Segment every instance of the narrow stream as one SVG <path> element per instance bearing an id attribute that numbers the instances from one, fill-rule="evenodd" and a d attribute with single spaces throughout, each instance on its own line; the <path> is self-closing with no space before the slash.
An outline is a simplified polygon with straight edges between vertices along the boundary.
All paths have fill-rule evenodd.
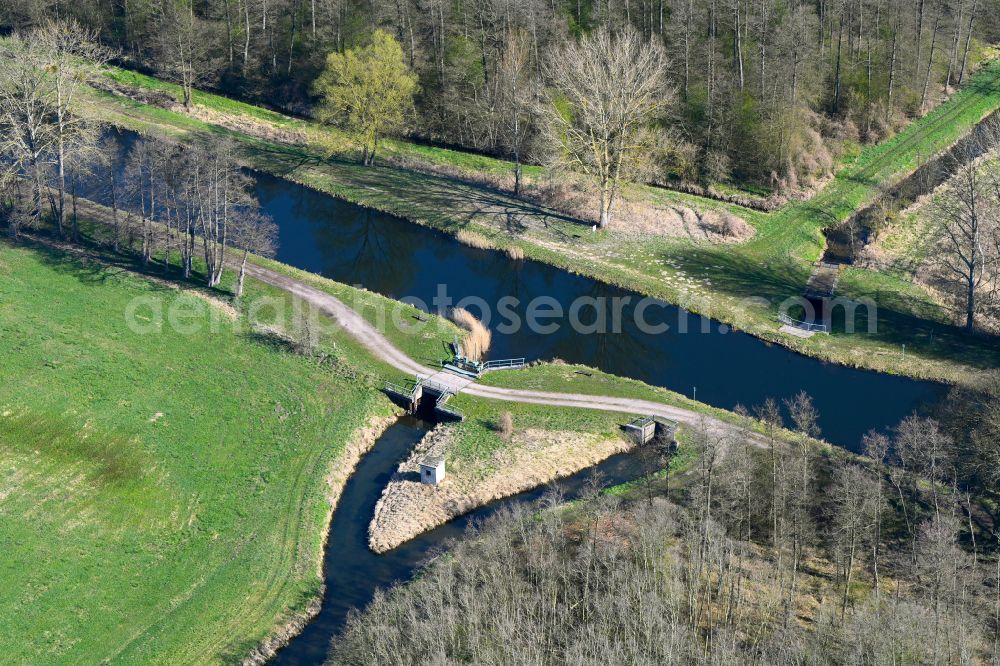
<path id="1" fill-rule="evenodd" d="M 366 608 L 376 589 L 385 589 L 410 579 L 418 567 L 433 551 L 462 536 L 469 524 L 489 517 L 503 507 L 536 501 L 549 490 L 546 486 L 492 503 L 420 536 L 383 555 L 374 554 L 367 546 L 367 529 L 382 491 L 396 468 L 431 425 L 406 415 L 389 427 L 359 464 L 347 482 L 330 524 L 324 563 L 326 590 L 318 616 L 273 659 L 271 663 L 297 666 L 323 663 L 332 638 L 340 632 L 351 610 Z M 621 454 L 556 483 L 567 500 L 577 497 L 595 472 L 606 487 L 641 477 L 641 468 L 633 456 Z"/>

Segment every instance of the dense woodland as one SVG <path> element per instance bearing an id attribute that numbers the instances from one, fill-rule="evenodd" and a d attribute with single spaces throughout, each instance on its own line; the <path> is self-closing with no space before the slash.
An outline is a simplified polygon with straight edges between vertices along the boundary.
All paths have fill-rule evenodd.
<path id="1" fill-rule="evenodd" d="M 23 30 L 50 18 L 75 19 L 119 52 L 123 61 L 190 85 L 206 86 L 307 114 L 316 102 L 313 86 L 330 52 L 340 53 L 368 43 L 378 28 L 395 37 L 418 82 L 416 102 L 406 127 L 415 137 L 544 162 L 553 150 L 543 139 L 544 114 L 538 102 L 547 96 L 566 61 L 566 44 L 603 30 L 619 33 L 630 27 L 643 42 L 663 48 L 653 67 L 663 69 L 662 105 L 655 109 L 651 179 L 726 180 L 793 187 L 827 172 L 843 142 L 879 140 L 908 118 L 919 115 L 966 78 L 995 32 L 995 0 L 629 0 L 598 2 L 591 0 L 392 0 L 9 0 L 0 9 L 0 25 Z M 525 111 L 513 141 L 506 130 L 512 106 Z"/>
<path id="2" fill-rule="evenodd" d="M 330 652 L 331 663 L 678 664 L 950 664 L 997 663 L 1000 653 L 1000 569 L 996 554 L 997 526 L 987 507 L 995 506 L 998 463 L 995 444 L 971 454 L 988 440 L 997 441 L 997 392 L 984 402 L 968 403 L 968 395 L 953 394 L 940 421 L 912 416 L 890 433 L 867 435 L 863 444 L 864 459 L 817 448 L 805 439 L 815 432 L 815 412 L 804 394 L 781 405 L 770 401 L 754 410 L 770 440 L 761 444 L 735 433 L 721 435 L 696 427 L 682 443 L 685 473 L 670 480 L 662 475 L 637 484 L 626 494 L 587 493 L 582 501 L 568 507 L 552 495 L 538 507 L 510 511 L 432 561 L 415 582 L 378 596 L 370 608 L 355 617 Z M 772 439 L 781 412 L 789 413 L 798 433 L 790 442 Z M 644 448 L 651 469 L 661 469 L 671 455 L 665 442 Z"/>

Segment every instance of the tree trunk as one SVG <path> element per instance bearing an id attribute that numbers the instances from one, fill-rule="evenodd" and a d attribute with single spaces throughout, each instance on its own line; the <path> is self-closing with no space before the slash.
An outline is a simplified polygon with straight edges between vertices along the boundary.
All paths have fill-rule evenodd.
<path id="1" fill-rule="evenodd" d="M 520 159 L 520 154 L 516 150 L 515 155 L 515 165 L 514 174 L 515 178 L 514 189 L 514 195 L 519 196 L 521 192 L 522 180 L 522 167 Z"/>
<path id="2" fill-rule="evenodd" d="M 841 613 L 841 621 L 845 620 L 844 619 L 849 602 L 849 594 L 852 581 L 855 555 L 856 539 L 853 528 L 850 541 L 849 555 L 845 575 L 845 585 Z"/>
<path id="3" fill-rule="evenodd" d="M 960 40 L 961 27 L 963 18 L 964 0 L 959 0 L 958 14 L 955 23 L 955 31 L 951 51 L 949 58 L 946 80 L 946 89 L 951 87 L 952 83 L 952 79 L 957 65 L 958 51 Z"/>
<path id="4" fill-rule="evenodd" d="M 242 296 L 244 287 L 245 272 L 249 251 L 244 250 L 235 292 L 235 297 L 238 301 Z"/>
<path id="5" fill-rule="evenodd" d="M 245 77 L 247 73 L 250 39 L 251 35 L 251 27 L 249 11 L 249 0 L 243 0 L 245 25 L 244 24 L 245 33 L 243 49 L 242 68 L 242 75 Z"/>
<path id="6" fill-rule="evenodd" d="M 113 228 L 113 251 L 117 254 L 120 250 L 120 229 L 118 204 L 115 166 L 113 162 L 110 169 L 110 188 Z"/>
<path id="7" fill-rule="evenodd" d="M 75 173 L 71 178 L 72 186 L 71 194 L 72 210 L 72 238 L 74 242 L 78 243 L 80 239 L 79 226 L 79 221 L 77 209 L 77 178 Z"/>
<path id="8" fill-rule="evenodd" d="M 888 77 L 886 115 L 887 120 L 891 117 L 893 108 L 893 95 L 896 70 L 897 48 L 897 39 L 899 27 L 899 15 L 897 10 L 894 22 Z"/>
<path id="9" fill-rule="evenodd" d="M 940 13 L 936 12 L 932 33 L 932 40 L 930 46 L 927 69 L 924 82 L 920 108 L 922 112 L 925 110 L 929 89 L 929 85 L 933 70 L 933 60 L 935 51 L 936 41 L 940 19 Z"/>
<path id="10" fill-rule="evenodd" d="M 971 9 L 964 51 L 962 64 L 958 80 L 958 84 L 962 84 L 967 70 L 968 59 L 971 43 L 971 41 L 978 3 L 974 1 Z"/>
<path id="11" fill-rule="evenodd" d="M 57 153 L 58 193 L 58 204 L 55 211 L 56 215 L 57 228 L 60 238 L 65 238 L 65 159 L 64 140 L 61 129 L 59 133 Z"/>
<path id="12" fill-rule="evenodd" d="M 919 66 L 921 50 L 921 43 L 924 12 L 925 0 L 918 0 L 916 8 L 915 25 L 916 42 L 913 75 L 915 79 L 919 73 Z"/>
<path id="13" fill-rule="evenodd" d="M 601 183 L 600 190 L 600 213 L 598 226 L 602 229 L 606 228 L 610 223 L 611 219 L 611 203 L 612 194 L 608 179 Z"/>
<path id="14" fill-rule="evenodd" d="M 841 87 L 842 53 L 842 41 L 844 26 L 844 18 L 841 16 L 839 25 L 835 75 L 834 90 L 834 103 L 833 108 L 834 112 L 839 112 L 840 107 Z"/>
<path id="15" fill-rule="evenodd" d="M 737 63 L 739 87 L 740 91 L 743 92 L 745 84 L 744 65 L 743 56 L 742 37 L 740 27 L 740 11 L 739 0 L 734 3 L 734 24 L 735 56 Z"/>
<path id="16" fill-rule="evenodd" d="M 37 222 L 40 222 L 42 215 L 43 182 L 40 164 L 37 155 L 32 158 L 33 166 L 34 183 L 33 202 L 33 216 Z"/>
<path id="17" fill-rule="evenodd" d="M 232 13 L 231 4 L 231 0 L 224 0 L 224 10 L 226 25 L 228 60 L 230 66 L 234 60 L 234 53 L 235 49 L 234 44 L 234 35 Z"/>
<path id="18" fill-rule="evenodd" d="M 687 12 L 685 19 L 684 48 L 684 72 L 683 93 L 684 101 L 687 102 L 689 98 L 690 68 L 690 48 L 692 26 L 693 0 L 689 0 Z"/>
<path id="19" fill-rule="evenodd" d="M 975 267 L 971 268 L 966 281 L 967 296 L 966 315 L 966 320 L 965 327 L 968 332 L 974 332 L 974 322 L 976 303 L 976 280 Z"/>

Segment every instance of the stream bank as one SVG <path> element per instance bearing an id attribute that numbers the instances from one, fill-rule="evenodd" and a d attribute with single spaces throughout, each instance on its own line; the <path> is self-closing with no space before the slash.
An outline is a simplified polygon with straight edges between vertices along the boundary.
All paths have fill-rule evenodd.
<path id="1" fill-rule="evenodd" d="M 302 631 L 278 651 L 271 663 L 301 666 L 322 664 L 325 660 L 331 639 L 342 629 L 350 611 L 366 607 L 378 589 L 386 589 L 409 580 L 423 563 L 439 549 L 465 535 L 469 527 L 480 523 L 509 505 L 535 502 L 551 490 L 545 485 L 503 500 L 491 503 L 421 535 L 384 555 L 373 553 L 368 546 L 368 525 L 381 494 L 397 467 L 430 429 L 433 425 L 405 415 L 388 427 L 362 459 L 346 483 L 330 523 L 324 560 L 325 593 L 316 616 Z M 595 475 L 602 488 L 637 479 L 642 473 L 642 465 L 630 454 L 618 454 L 554 484 L 564 500 L 573 500 L 590 486 Z"/>

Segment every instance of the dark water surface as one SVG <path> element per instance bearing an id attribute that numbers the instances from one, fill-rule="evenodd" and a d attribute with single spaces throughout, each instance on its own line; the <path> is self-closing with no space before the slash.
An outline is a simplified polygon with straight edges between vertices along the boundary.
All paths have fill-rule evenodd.
<path id="1" fill-rule="evenodd" d="M 259 203 L 279 226 L 278 261 L 348 284 L 359 285 L 395 299 L 417 299 L 436 312 L 435 299 L 444 288 L 453 305 L 465 305 L 478 316 L 486 309 L 494 315 L 488 323 L 494 334 L 490 358 L 563 359 L 673 390 L 716 407 L 731 409 L 738 404 L 751 408 L 768 398 L 787 399 L 802 389 L 811 395 L 819 412 L 823 439 L 856 451 L 865 431 L 892 427 L 904 417 L 938 401 L 945 393 L 945 386 L 822 362 L 750 336 L 660 301 L 643 309 L 645 321 L 652 325 L 667 324 L 666 332 L 645 332 L 636 324 L 635 307 L 642 296 L 535 261 L 512 261 L 503 253 L 464 246 L 448 235 L 393 216 L 357 206 L 279 178 L 253 173 Z M 571 304 L 587 297 L 597 299 L 632 298 L 621 310 L 620 332 L 580 334 L 573 330 L 567 318 L 540 321 L 558 323 L 556 332 L 538 332 L 525 325 L 510 333 L 502 327 L 509 320 L 498 307 L 503 299 L 517 299 L 520 305 L 512 309 L 524 323 L 528 304 L 541 297 L 569 312 Z M 138 135 L 126 132 L 116 134 L 124 156 Z M 585 325 L 594 322 L 594 308 L 585 305 L 578 316 Z M 107 202 L 107 195 L 98 188 L 91 188 L 83 195 Z"/>
<path id="2" fill-rule="evenodd" d="M 562 359 L 663 386 L 691 396 L 716 407 L 753 406 L 768 398 L 787 398 L 804 389 L 815 399 L 825 439 L 854 450 L 868 429 L 890 427 L 912 411 L 940 399 L 944 386 L 823 363 L 741 333 L 724 332 L 718 323 L 684 315 L 679 309 L 661 302 L 646 311 L 648 323 L 669 323 L 669 331 L 657 334 L 639 331 L 631 307 L 641 298 L 629 292 L 537 262 L 512 262 L 504 254 L 465 247 L 446 235 L 348 203 L 271 176 L 256 174 L 256 192 L 262 206 L 279 226 L 279 261 L 346 283 L 360 285 L 393 298 L 418 298 L 430 307 L 443 284 L 454 302 L 474 296 L 494 310 L 502 297 L 518 298 L 522 320 L 526 304 L 537 297 L 548 297 L 566 309 L 579 297 L 632 297 L 632 304 L 623 309 L 621 333 L 578 335 L 563 321 L 559 330 L 545 335 L 525 326 L 514 332 L 501 331 L 502 318 L 494 316 L 492 358 Z M 376 555 L 367 548 L 367 529 L 379 497 L 396 467 L 430 426 L 406 416 L 386 431 L 348 480 L 331 523 L 325 557 L 326 591 L 319 616 L 273 660 L 280 664 L 320 664 L 351 610 L 365 608 L 375 591 L 409 579 L 432 550 L 462 535 L 469 523 L 487 518 L 506 505 L 537 500 L 547 491 L 544 487 L 489 505 L 419 537 L 386 554 Z M 635 459 L 622 454 L 559 483 L 566 498 L 577 497 L 596 469 L 609 485 L 637 478 L 642 472 Z M 481 314 L 481 308 L 471 303 L 470 310 Z M 106 199 L 96 190 L 86 195 Z M 125 134 L 123 149 L 133 140 Z"/>
<path id="3" fill-rule="evenodd" d="M 396 467 L 431 426 L 412 417 L 403 417 L 386 431 L 362 460 L 346 484 L 330 525 L 324 563 L 326 590 L 319 615 L 285 648 L 280 651 L 272 663 L 286 665 L 321 664 L 326 656 L 330 641 L 342 629 L 350 611 L 366 607 L 376 591 L 407 580 L 434 549 L 462 536 L 470 524 L 484 520 L 504 507 L 536 501 L 550 489 L 543 487 L 495 502 L 422 535 L 383 555 L 374 554 L 367 546 L 367 530 L 377 502 Z M 595 472 L 605 487 L 634 479 L 641 475 L 641 467 L 633 455 L 621 454 L 557 483 L 564 499 L 575 499 L 588 484 Z"/>
<path id="4" fill-rule="evenodd" d="M 261 204 L 280 226 L 278 260 L 341 282 L 358 285 L 396 299 L 417 297 L 431 309 L 442 284 L 455 303 L 469 297 L 482 299 L 494 313 L 491 358 L 564 359 L 674 390 L 714 406 L 729 409 L 739 404 L 750 407 L 770 397 L 782 400 L 803 389 L 812 396 L 818 409 L 824 438 L 856 451 L 863 434 L 870 429 L 890 427 L 914 410 L 941 397 L 944 390 L 940 385 L 829 364 L 737 332 L 720 332 L 720 325 L 661 302 L 644 311 L 649 324 L 667 323 L 671 329 L 661 334 L 643 333 L 636 324 L 631 304 L 623 309 L 621 333 L 577 334 L 564 319 L 557 333 L 535 333 L 526 326 L 507 334 L 497 329 L 506 320 L 496 314 L 496 304 L 504 297 L 517 297 L 523 322 L 527 303 L 539 296 L 554 298 L 566 312 L 578 297 L 633 297 L 632 305 L 641 298 L 627 291 L 533 261 L 513 262 L 502 253 L 468 247 L 446 235 L 385 214 L 348 203 L 274 177 L 258 174 L 256 190 Z M 593 309 L 584 308 L 579 318 L 586 324 L 594 321 Z M 480 315 L 481 309 L 473 302 L 468 309 Z M 678 330 L 686 323 L 687 333 Z"/>

